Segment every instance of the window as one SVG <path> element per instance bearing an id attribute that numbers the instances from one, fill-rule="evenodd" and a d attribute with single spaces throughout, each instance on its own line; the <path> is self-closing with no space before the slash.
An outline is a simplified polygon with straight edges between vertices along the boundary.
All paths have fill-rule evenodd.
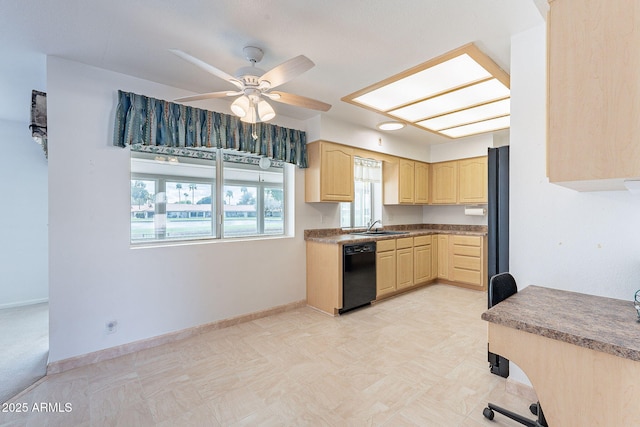
<path id="1" fill-rule="evenodd" d="M 381 218 L 382 208 L 382 185 L 381 181 L 382 169 L 382 163 L 376 160 L 354 157 L 354 201 L 340 204 L 341 227 L 345 228 L 362 227 L 368 226 L 371 222 Z"/>
<path id="2" fill-rule="evenodd" d="M 183 156 L 162 155 L 131 150 L 131 243 L 171 240 L 187 240 L 266 235 L 281 235 L 285 233 L 284 166 L 282 162 L 274 162 L 267 168 L 261 168 L 257 157 L 228 153 L 224 150 L 208 151 L 206 158 L 195 158 Z"/>
<path id="3" fill-rule="evenodd" d="M 284 176 L 282 168 L 269 167 L 268 169 L 255 168 L 255 165 L 249 165 L 242 163 L 237 163 L 237 159 L 232 156 L 228 156 L 224 163 L 224 186 L 223 190 L 224 198 L 224 237 L 231 237 L 251 235 L 271 235 L 284 234 Z"/>

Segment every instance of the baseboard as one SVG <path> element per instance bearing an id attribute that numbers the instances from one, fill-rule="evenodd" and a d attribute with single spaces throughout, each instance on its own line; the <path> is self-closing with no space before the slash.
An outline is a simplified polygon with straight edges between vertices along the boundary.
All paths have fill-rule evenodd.
<path id="1" fill-rule="evenodd" d="M 538 402 L 538 399 L 534 389 L 530 386 L 511 379 L 512 378 L 507 378 L 506 382 L 505 387 L 506 392 L 522 397 L 532 403 Z"/>
<path id="2" fill-rule="evenodd" d="M 260 311 L 189 328 L 182 330 L 101 350 L 94 352 L 78 356 L 49 363 L 47 366 L 47 375 L 60 373 L 69 370 L 99 362 L 116 358 L 127 354 L 193 337 L 205 333 L 247 322 L 272 315 L 281 313 L 306 306 L 306 300 L 301 300 L 296 302 L 274 307 Z"/>
<path id="3" fill-rule="evenodd" d="M 0 304 L 0 309 L 14 308 L 19 307 L 37 304 L 48 302 L 48 298 L 42 298 L 40 299 L 36 299 L 18 302 L 4 304 Z"/>

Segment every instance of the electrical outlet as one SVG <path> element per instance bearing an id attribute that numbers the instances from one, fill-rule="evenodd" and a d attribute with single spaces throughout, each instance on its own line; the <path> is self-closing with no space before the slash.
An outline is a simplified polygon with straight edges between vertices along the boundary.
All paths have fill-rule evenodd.
<path id="1" fill-rule="evenodd" d="M 112 334 L 116 332 L 117 332 L 117 328 L 118 324 L 117 320 L 112 320 L 105 323 L 105 330 L 107 334 Z"/>

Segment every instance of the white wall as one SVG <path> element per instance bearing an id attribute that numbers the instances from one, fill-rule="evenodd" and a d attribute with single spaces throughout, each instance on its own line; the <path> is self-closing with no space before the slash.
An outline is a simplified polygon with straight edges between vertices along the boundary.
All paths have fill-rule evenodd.
<path id="1" fill-rule="evenodd" d="M 489 133 L 455 140 L 445 143 L 433 145 L 430 150 L 430 156 L 429 161 L 433 163 L 472 157 L 487 156 L 487 149 L 494 146 L 494 135 Z"/>
<path id="2" fill-rule="evenodd" d="M 302 232 L 304 221 L 298 221 L 294 238 L 134 248 L 129 245 L 129 150 L 111 146 L 118 89 L 169 100 L 184 95 L 184 91 L 151 82 L 49 56 L 47 63 L 50 154 L 49 159 L 50 362 L 56 361 L 102 349 L 305 299 L 305 247 Z M 303 213 L 304 171 L 296 170 L 296 217 Z M 118 333 L 105 335 L 105 321 L 118 320 Z"/>
<path id="3" fill-rule="evenodd" d="M 422 161 L 430 161 L 430 145 L 427 144 L 421 145 L 410 142 L 402 138 L 402 131 L 396 134 L 389 132 L 383 132 L 368 128 L 359 126 L 324 116 L 318 116 L 310 121 L 308 139 L 309 142 L 320 139 L 339 143 L 373 151 Z"/>
<path id="4" fill-rule="evenodd" d="M 546 176 L 545 127 L 546 103 L 546 56 L 545 23 L 512 38 L 511 77 L 512 110 L 510 154 L 510 269 L 521 288 L 531 284 L 629 300 L 640 287 L 640 222 L 637 215 L 640 210 L 640 197 L 626 192 L 601 192 L 581 193 L 548 183 Z M 511 378 L 524 382 L 526 377 L 520 372 L 514 372 Z M 635 318 L 635 312 L 630 311 L 630 320 Z"/>
<path id="5" fill-rule="evenodd" d="M 46 301 L 48 297 L 47 218 L 47 162 L 43 150 L 30 136 L 29 123 L 16 121 L 0 120 L 0 145 L 2 152 L 0 159 L 0 192 L 3 202 L 0 211 L 0 277 L 0 308 L 10 307 Z"/>

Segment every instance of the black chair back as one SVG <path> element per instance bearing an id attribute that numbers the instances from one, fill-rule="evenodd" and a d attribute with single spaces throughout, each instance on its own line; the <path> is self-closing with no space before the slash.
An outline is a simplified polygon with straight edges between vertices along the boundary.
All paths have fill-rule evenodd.
<path id="1" fill-rule="evenodd" d="M 491 277 L 488 290 L 488 309 L 514 294 L 517 293 L 517 285 L 513 276 L 509 273 L 501 273 Z"/>

